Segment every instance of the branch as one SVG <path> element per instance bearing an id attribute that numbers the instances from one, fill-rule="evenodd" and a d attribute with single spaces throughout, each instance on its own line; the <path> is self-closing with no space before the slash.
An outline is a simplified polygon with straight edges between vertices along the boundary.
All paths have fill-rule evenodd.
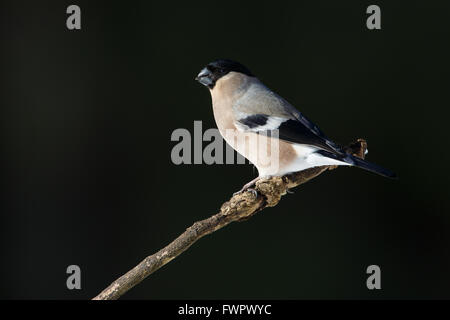
<path id="1" fill-rule="evenodd" d="M 235 221 L 241 221 L 249 219 L 251 216 L 267 207 L 272 207 L 278 204 L 282 196 L 286 194 L 288 190 L 306 182 L 326 171 L 336 168 L 336 166 L 322 166 L 313 168 L 280 177 L 273 177 L 266 179 L 262 179 L 257 182 L 255 188 L 258 191 L 256 196 L 251 192 L 247 191 L 233 196 L 230 200 L 222 205 L 220 212 L 206 219 L 196 222 L 191 226 L 177 238 L 165 247 L 154 254 L 147 257 L 136 266 L 125 274 L 116 280 L 92 300 L 113 300 L 117 299 L 148 276 L 175 258 L 186 250 L 199 239 L 220 229 Z M 362 139 L 358 139 L 356 142 L 347 147 L 347 151 L 363 159 L 367 149 L 367 143 Z"/>

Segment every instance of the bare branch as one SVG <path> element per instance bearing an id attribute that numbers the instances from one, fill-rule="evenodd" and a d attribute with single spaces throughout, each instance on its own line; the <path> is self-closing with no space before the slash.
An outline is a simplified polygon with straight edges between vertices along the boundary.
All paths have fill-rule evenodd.
<path id="1" fill-rule="evenodd" d="M 142 281 L 148 276 L 175 258 L 187 249 L 198 240 L 204 236 L 224 227 L 234 221 L 241 221 L 249 218 L 266 207 L 271 207 L 277 205 L 281 198 L 288 190 L 306 182 L 319 175 L 327 170 L 336 168 L 333 166 L 323 166 L 309 169 L 280 177 L 274 177 L 258 181 L 255 188 L 258 192 L 256 196 L 251 192 L 245 192 L 235 195 L 227 202 L 222 205 L 220 212 L 206 219 L 196 222 L 191 226 L 177 238 L 165 247 L 154 254 L 147 257 L 135 267 L 116 280 L 109 286 L 93 299 L 96 300 L 114 300 L 119 298 L 130 289 Z M 368 144 L 362 139 L 358 139 L 358 141 L 347 147 L 347 151 L 352 153 L 356 156 L 363 158 Z"/>

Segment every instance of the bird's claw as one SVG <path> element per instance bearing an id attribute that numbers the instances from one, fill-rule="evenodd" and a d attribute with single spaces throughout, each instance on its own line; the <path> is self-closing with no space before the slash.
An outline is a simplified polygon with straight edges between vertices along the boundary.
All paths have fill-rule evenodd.
<path id="1" fill-rule="evenodd" d="M 234 193 L 233 196 L 234 196 L 243 192 L 248 191 L 252 192 L 256 199 L 258 193 L 257 190 L 252 188 L 252 187 L 256 186 L 256 182 L 261 178 L 258 177 L 248 183 L 244 185 L 240 191 Z"/>
<path id="2" fill-rule="evenodd" d="M 251 192 L 254 195 L 255 199 L 258 195 L 258 191 L 256 189 L 252 188 L 247 188 L 245 189 L 241 189 L 241 190 L 234 193 L 233 192 L 233 196 L 235 196 L 247 191 Z"/>
<path id="3" fill-rule="evenodd" d="M 256 199 L 258 195 L 258 191 L 256 189 L 252 188 L 247 188 L 249 189 L 245 190 L 251 192 L 254 196 Z"/>

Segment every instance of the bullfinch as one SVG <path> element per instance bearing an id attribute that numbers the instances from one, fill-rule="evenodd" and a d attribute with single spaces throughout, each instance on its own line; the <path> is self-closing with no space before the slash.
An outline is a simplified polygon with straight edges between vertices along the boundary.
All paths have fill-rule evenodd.
<path id="1" fill-rule="evenodd" d="M 327 165 L 340 166 L 354 166 L 391 178 L 396 178 L 395 173 L 379 166 L 356 157 L 348 153 L 342 148 L 326 137 L 321 130 L 288 102 L 267 87 L 245 66 L 232 60 L 220 59 L 210 63 L 200 71 L 195 79 L 208 88 L 211 94 L 214 118 L 221 135 L 229 145 L 246 158 L 257 168 L 259 176 L 244 186 L 241 191 L 248 189 L 255 184 L 257 180 L 263 177 L 280 176 L 314 167 Z"/>

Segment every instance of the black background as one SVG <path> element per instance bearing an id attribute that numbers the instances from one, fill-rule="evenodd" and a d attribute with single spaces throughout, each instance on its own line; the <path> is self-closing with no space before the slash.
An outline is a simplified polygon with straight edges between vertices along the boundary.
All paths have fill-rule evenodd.
<path id="1" fill-rule="evenodd" d="M 2 180 L 0 298 L 55 299 L 87 299 L 95 295 L 145 257 L 159 250 L 195 221 L 217 212 L 221 204 L 255 175 L 251 165 L 172 165 L 170 134 L 177 128 L 186 128 L 193 133 L 193 120 L 203 120 L 203 130 L 215 127 L 208 91 L 192 79 L 206 63 L 218 58 L 230 58 L 246 64 L 264 83 L 287 99 L 338 143 L 345 144 L 361 137 L 369 141 L 369 160 L 396 171 L 401 179 L 395 182 L 355 168 L 343 168 L 325 173 L 284 198 L 277 207 L 267 209 L 246 222 L 236 223 L 207 237 L 126 294 L 123 299 L 166 299 L 439 298 L 450 298 L 450 232 L 448 172 L 448 111 L 450 6 L 431 1 L 310 1 L 237 3 L 217 2 L 79 1 L 6 1 L 1 6 L 1 31 Z M 66 7 L 72 3 L 81 6 L 82 30 L 70 32 L 66 27 Z M 369 291 L 366 287 L 366 268 L 373 263 L 382 267 L 382 290 Z M 73 263 L 82 269 L 82 291 L 66 289 L 66 268 Z M 372 3 L 381 6 L 382 30 L 366 29 L 366 7 Z"/>

